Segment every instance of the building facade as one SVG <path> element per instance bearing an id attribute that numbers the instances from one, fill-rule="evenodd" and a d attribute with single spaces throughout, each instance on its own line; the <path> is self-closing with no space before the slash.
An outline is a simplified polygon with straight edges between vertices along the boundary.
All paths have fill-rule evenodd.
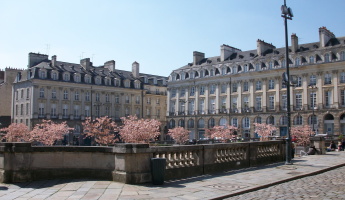
<path id="1" fill-rule="evenodd" d="M 167 108 L 168 108 L 167 119 L 168 127 L 182 126 L 191 131 L 189 139 L 199 139 L 205 137 L 205 129 L 218 125 L 232 125 L 238 127 L 237 134 L 244 138 L 258 137 L 254 132 L 254 123 L 268 123 L 277 127 L 276 136 L 283 136 L 287 135 L 287 103 L 286 86 L 283 82 L 282 75 L 286 70 L 286 64 L 285 48 L 277 48 L 273 45 L 261 40 L 257 40 L 257 49 L 245 51 L 226 45 L 221 45 L 220 56 L 206 58 L 204 53 L 198 52 L 193 52 L 193 62 L 173 71 L 169 76 Z M 291 34 L 291 45 L 289 49 L 289 66 L 292 83 L 290 99 L 291 105 L 291 126 L 309 125 L 317 134 L 345 134 L 345 37 L 337 37 L 325 27 L 320 27 L 319 32 L 319 42 L 304 44 L 298 44 L 298 38 L 296 34 Z"/>
<path id="2" fill-rule="evenodd" d="M 0 92 L 1 96 L 0 101 L 0 128 L 7 127 L 11 122 L 11 112 L 12 88 L 13 82 L 14 82 L 18 72 L 22 70 L 7 67 L 3 70 L 0 70 Z"/>
<path id="3" fill-rule="evenodd" d="M 82 132 L 82 124 L 87 116 L 93 118 L 107 116 L 120 123 L 122 117 L 130 115 L 136 115 L 140 118 L 153 118 L 159 120 L 162 124 L 161 130 L 164 130 L 165 122 L 167 77 L 139 73 L 139 63 L 135 62 L 132 65 L 132 71 L 126 71 L 115 69 L 115 61 L 108 61 L 102 66 L 97 67 L 93 66 L 89 58 L 82 59 L 79 64 L 57 61 L 57 56 L 52 56 L 50 61 L 47 55 L 33 53 L 29 53 L 29 58 L 28 69 L 22 71 L 17 75 L 16 80 L 13 86 L 12 113 L 12 122 L 25 124 L 31 128 L 43 119 L 49 119 L 59 122 L 65 121 L 75 130 L 66 139 L 68 143 L 83 143 L 83 138 L 79 136 Z"/>

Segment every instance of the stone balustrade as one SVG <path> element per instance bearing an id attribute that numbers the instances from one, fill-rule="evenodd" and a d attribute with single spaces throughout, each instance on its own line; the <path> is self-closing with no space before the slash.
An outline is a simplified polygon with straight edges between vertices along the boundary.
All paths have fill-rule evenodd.
<path id="1" fill-rule="evenodd" d="M 33 146 L 29 143 L 0 143 L 0 182 L 21 182 L 46 179 L 67 178 L 86 178 L 110 180 L 134 184 L 151 182 L 151 158 L 166 158 L 165 180 L 184 178 L 206 174 L 250 167 L 284 161 L 285 157 L 285 148 L 284 141 L 269 141 L 264 142 L 223 143 L 217 144 L 193 145 L 167 146 L 159 147 L 146 144 L 117 144 L 113 147 L 67 147 L 63 146 L 43 147 Z"/>

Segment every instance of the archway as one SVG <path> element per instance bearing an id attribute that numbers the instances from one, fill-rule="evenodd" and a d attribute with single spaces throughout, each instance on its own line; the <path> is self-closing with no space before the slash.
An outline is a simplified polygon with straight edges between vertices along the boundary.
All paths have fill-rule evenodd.
<path id="1" fill-rule="evenodd" d="M 324 134 L 331 135 L 335 134 L 333 133 L 334 131 L 334 116 L 331 114 L 326 114 L 324 117 Z"/>
<path id="2" fill-rule="evenodd" d="M 340 134 L 345 135 L 345 113 L 343 113 L 340 117 L 339 121 L 340 123 Z"/>

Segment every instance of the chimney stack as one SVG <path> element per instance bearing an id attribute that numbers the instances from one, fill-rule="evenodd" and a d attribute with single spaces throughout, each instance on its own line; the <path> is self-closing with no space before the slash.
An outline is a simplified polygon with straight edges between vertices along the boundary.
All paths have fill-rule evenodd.
<path id="1" fill-rule="evenodd" d="M 28 64 L 28 68 L 30 68 L 38 64 L 43 61 L 47 61 L 48 59 L 48 55 L 36 53 L 29 53 Z"/>
<path id="2" fill-rule="evenodd" d="M 230 46 L 225 44 L 224 44 L 222 45 L 221 46 L 221 50 L 220 48 L 221 53 L 220 58 L 221 56 L 221 62 L 225 61 L 225 59 L 226 59 L 232 54 L 237 52 L 241 52 L 241 50 Z"/>
<path id="3" fill-rule="evenodd" d="M 132 73 L 133 77 L 138 78 L 139 78 L 139 63 L 135 61 L 134 63 L 133 61 L 132 68 Z"/>
<path id="4" fill-rule="evenodd" d="M 91 68 L 92 64 L 90 61 L 90 58 L 83 58 L 85 59 L 80 60 L 80 64 L 85 70 L 89 70 Z"/>
<path id="5" fill-rule="evenodd" d="M 115 71 L 115 61 L 113 60 L 109 61 L 108 61 L 104 63 L 104 68 L 110 69 L 108 70 L 112 72 Z"/>
<path id="6" fill-rule="evenodd" d="M 57 56 L 55 55 L 53 55 L 51 61 L 52 66 L 56 66 Z"/>
<path id="7" fill-rule="evenodd" d="M 336 37 L 335 36 L 335 35 L 325 27 L 321 27 L 320 29 L 319 27 L 319 31 L 320 45 L 321 47 L 325 47 L 329 40 Z"/>
<path id="8" fill-rule="evenodd" d="M 296 34 L 294 32 L 291 36 L 291 46 L 292 52 L 296 52 L 298 49 L 298 38 Z"/>
<path id="9" fill-rule="evenodd" d="M 205 54 L 197 51 L 193 51 L 193 65 L 197 65 L 199 62 L 205 58 Z"/>
<path id="10" fill-rule="evenodd" d="M 262 40 L 258 39 L 257 42 L 257 53 L 259 56 L 263 56 L 266 51 L 272 49 L 272 50 L 276 48 L 274 45 L 267 43 Z"/>

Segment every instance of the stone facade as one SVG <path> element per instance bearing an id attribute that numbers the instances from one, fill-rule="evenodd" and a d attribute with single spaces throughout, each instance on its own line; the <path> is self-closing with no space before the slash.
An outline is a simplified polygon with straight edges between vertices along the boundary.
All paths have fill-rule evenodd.
<path id="1" fill-rule="evenodd" d="M 273 45 L 262 40 L 257 40 L 257 49 L 245 51 L 226 45 L 221 45 L 220 56 L 206 58 L 202 52 L 193 52 L 193 62 L 173 71 L 169 77 L 168 87 L 167 114 L 168 127 L 182 126 L 191 130 L 190 139 L 199 139 L 204 138 L 205 129 L 218 125 L 233 125 L 238 127 L 238 135 L 244 138 L 258 137 L 254 132 L 253 122 L 274 124 L 277 128 L 276 136 L 285 136 L 287 131 L 287 122 L 286 111 L 287 107 L 286 88 L 282 80 L 282 74 L 286 71 L 285 48 L 277 48 Z M 292 126 L 308 125 L 318 133 L 336 135 L 345 133 L 345 37 L 337 37 L 325 27 L 321 27 L 319 31 L 320 41 L 306 44 L 299 44 L 297 35 L 292 33 L 291 40 L 292 45 L 289 49 L 290 74 L 294 85 L 291 89 L 291 118 Z"/>
<path id="2" fill-rule="evenodd" d="M 102 66 L 96 67 L 91 63 L 89 58 L 82 59 L 79 64 L 57 61 L 57 56 L 52 56 L 50 61 L 47 55 L 31 53 L 29 55 L 28 69 L 18 73 L 16 81 L 13 87 L 14 94 L 12 98 L 13 103 L 12 122 L 25 124 L 31 128 L 43 119 L 50 119 L 58 122 L 67 121 L 68 125 L 74 128 L 74 133 L 69 135 L 66 139 L 68 144 L 76 144 L 84 143 L 80 134 L 82 131 L 82 123 L 86 117 L 96 118 L 97 117 L 108 116 L 120 123 L 120 118 L 130 115 L 136 115 L 141 118 L 153 118 L 159 120 L 162 124 L 161 130 L 164 130 L 166 119 L 165 120 L 166 102 L 166 87 L 167 77 L 139 73 L 139 63 L 133 62 L 133 71 L 124 71 L 115 68 L 115 61 L 108 61 Z"/>
<path id="3" fill-rule="evenodd" d="M 11 122 L 11 111 L 12 105 L 11 107 L 12 93 L 12 87 L 18 72 L 21 71 L 20 69 L 6 68 L 2 71 L 0 71 L 0 92 L 1 96 L 0 101 L 0 128 L 5 127 L 7 127 Z"/>

